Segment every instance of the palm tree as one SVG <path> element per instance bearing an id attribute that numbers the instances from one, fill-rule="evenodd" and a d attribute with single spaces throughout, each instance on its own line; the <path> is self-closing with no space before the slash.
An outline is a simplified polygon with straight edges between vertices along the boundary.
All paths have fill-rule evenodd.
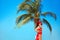
<path id="1" fill-rule="evenodd" d="M 30 0 L 26 0 L 21 4 L 19 5 L 17 13 L 21 12 L 19 11 L 24 11 L 24 10 L 28 13 L 18 16 L 16 20 L 17 26 L 19 26 L 19 27 L 24 24 L 30 21 L 31 20 L 35 21 L 32 19 L 37 18 L 39 18 L 41 21 L 41 22 L 46 24 L 50 31 L 51 33 L 52 29 L 52 28 L 49 22 L 44 18 L 42 18 L 42 21 L 41 18 L 42 15 L 44 17 L 50 15 L 52 17 L 56 20 L 56 15 L 54 13 L 50 12 L 46 12 L 42 13 L 41 10 L 41 3 L 40 5 L 41 1 L 42 0 L 33 0 L 35 1 Z M 38 15 L 38 16 L 35 15 L 39 14 Z"/>

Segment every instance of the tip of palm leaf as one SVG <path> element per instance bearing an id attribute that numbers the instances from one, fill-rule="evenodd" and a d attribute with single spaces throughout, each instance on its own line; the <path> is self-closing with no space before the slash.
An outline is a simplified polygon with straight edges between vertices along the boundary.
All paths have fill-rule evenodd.
<path id="1" fill-rule="evenodd" d="M 19 10 L 15 13 L 18 14 L 20 10 Z"/>
<path id="2" fill-rule="evenodd" d="M 52 32 L 52 30 L 49 31 Z"/>
<path id="3" fill-rule="evenodd" d="M 56 21 L 57 17 L 55 14 L 55 19 Z"/>
<path id="4" fill-rule="evenodd" d="M 17 25 L 18 29 L 19 28 L 23 25 L 19 23 Z"/>
<path id="5" fill-rule="evenodd" d="M 22 26 L 24 21 L 18 22 L 20 21 L 16 21 L 16 25 L 19 27 Z"/>
<path id="6" fill-rule="evenodd" d="M 17 10 L 16 14 L 20 13 L 18 12 Z"/>

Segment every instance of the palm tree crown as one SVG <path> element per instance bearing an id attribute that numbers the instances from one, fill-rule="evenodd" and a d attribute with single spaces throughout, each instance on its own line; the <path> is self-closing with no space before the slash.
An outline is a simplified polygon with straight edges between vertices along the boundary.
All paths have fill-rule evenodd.
<path id="1" fill-rule="evenodd" d="M 30 0 L 25 0 L 21 5 L 20 3 L 19 8 L 17 12 L 18 14 L 20 11 L 27 10 L 25 11 L 29 13 L 25 14 L 22 15 L 17 17 L 16 21 L 17 25 L 21 26 L 22 25 L 26 23 L 30 20 L 35 18 L 35 19 L 39 18 L 39 20 L 41 16 L 45 16 L 44 17 L 49 15 L 55 19 L 56 19 L 56 15 L 51 12 L 47 12 L 41 13 L 41 3 L 40 5 L 41 1 L 42 0 L 33 0 L 35 1 Z M 49 28 L 51 32 L 52 30 L 51 26 L 47 20 L 43 18 L 42 21 L 42 23 L 48 24 L 47 25 Z"/>

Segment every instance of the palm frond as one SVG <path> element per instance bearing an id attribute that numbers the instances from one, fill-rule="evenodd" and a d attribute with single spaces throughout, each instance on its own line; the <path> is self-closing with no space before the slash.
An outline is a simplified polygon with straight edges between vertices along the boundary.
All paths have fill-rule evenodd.
<path id="1" fill-rule="evenodd" d="M 40 2 L 42 0 L 33 0 L 36 2 Z"/>
<path id="2" fill-rule="evenodd" d="M 16 13 L 18 14 L 20 11 L 20 9 L 18 9 Z"/>
<path id="3" fill-rule="evenodd" d="M 24 14 L 22 15 L 17 17 L 16 22 L 17 24 L 27 16 L 29 14 Z"/>
<path id="4" fill-rule="evenodd" d="M 48 27 L 51 33 L 52 30 L 52 27 L 51 26 L 47 20 L 43 18 L 43 23 L 45 23 Z"/>
<path id="5" fill-rule="evenodd" d="M 42 14 L 40 15 L 46 16 L 47 15 L 48 16 L 49 15 L 55 19 L 56 21 L 56 14 L 55 14 L 51 12 L 45 12 Z"/>
<path id="6" fill-rule="evenodd" d="M 31 5 L 24 2 L 25 3 L 23 3 L 20 5 L 19 5 L 17 13 L 21 10 L 21 11 L 24 10 L 28 10 L 32 9 L 32 6 Z"/>
<path id="7" fill-rule="evenodd" d="M 28 17 L 26 18 L 16 25 L 19 27 L 20 27 L 28 22 L 31 18 L 30 16 L 26 16 Z"/>
<path id="8" fill-rule="evenodd" d="M 32 0 L 30 0 L 25 0 L 25 2 L 28 2 Z"/>

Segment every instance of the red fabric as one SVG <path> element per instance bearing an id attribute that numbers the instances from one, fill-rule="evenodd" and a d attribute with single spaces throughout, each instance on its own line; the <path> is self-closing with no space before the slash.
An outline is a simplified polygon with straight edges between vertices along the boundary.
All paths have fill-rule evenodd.
<path id="1" fill-rule="evenodd" d="M 38 30 L 36 37 L 36 40 L 39 40 L 39 35 L 42 35 L 42 28 L 38 28 L 37 30 Z M 37 27 L 38 26 L 39 26 L 40 23 L 42 26 L 42 22 L 39 20 L 41 19 L 34 19 L 34 21 Z"/>
<path id="2" fill-rule="evenodd" d="M 38 38 L 39 34 L 36 35 L 36 40 L 39 40 L 39 36 Z"/>
<path id="3" fill-rule="evenodd" d="M 39 31 L 38 34 L 42 34 L 42 28 L 38 28 L 37 30 Z"/>
<path id="4" fill-rule="evenodd" d="M 36 36 L 36 40 L 39 40 L 39 35 L 42 35 L 42 28 L 40 28 L 36 29 L 39 31 Z"/>

